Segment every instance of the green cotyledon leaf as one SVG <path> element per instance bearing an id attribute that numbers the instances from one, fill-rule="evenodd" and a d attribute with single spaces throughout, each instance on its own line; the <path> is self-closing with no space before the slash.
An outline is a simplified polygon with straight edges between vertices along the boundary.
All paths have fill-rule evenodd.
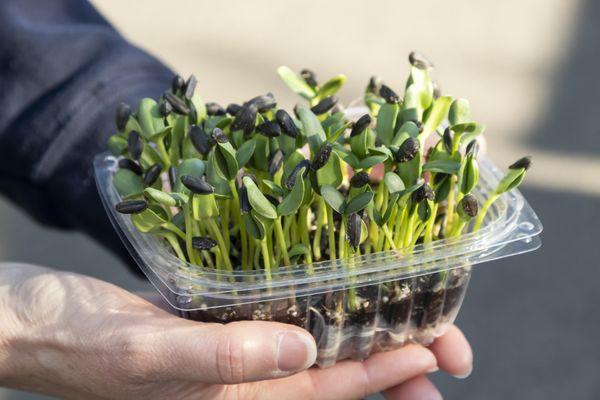
<path id="1" fill-rule="evenodd" d="M 119 169 L 115 174 L 113 178 L 113 182 L 117 191 L 123 199 L 125 199 L 141 195 L 144 191 L 145 185 L 141 177 L 128 169 Z"/>
<path id="2" fill-rule="evenodd" d="M 277 208 L 279 214 L 284 216 L 293 214 L 297 212 L 303 202 L 304 196 L 305 185 L 303 184 L 304 174 L 306 168 L 302 167 L 297 173 L 295 179 L 294 184 L 290 192 L 284 197 L 282 202 Z"/>
<path id="3" fill-rule="evenodd" d="M 281 66 L 276 70 L 281 80 L 294 92 L 308 100 L 312 99 L 316 95 L 315 90 L 304 81 L 304 79 L 294 72 L 287 66 Z"/>
<path id="4" fill-rule="evenodd" d="M 334 210 L 340 214 L 344 213 L 345 205 L 345 199 L 343 195 L 334 187 L 330 185 L 325 185 L 321 187 L 321 195 L 326 203 Z"/>
<path id="5" fill-rule="evenodd" d="M 268 219 L 273 219 L 277 218 L 277 212 L 275 207 L 264 195 L 260 190 L 250 176 L 244 176 L 243 183 L 247 190 L 248 198 L 253 210 L 257 213 L 264 217 Z"/>

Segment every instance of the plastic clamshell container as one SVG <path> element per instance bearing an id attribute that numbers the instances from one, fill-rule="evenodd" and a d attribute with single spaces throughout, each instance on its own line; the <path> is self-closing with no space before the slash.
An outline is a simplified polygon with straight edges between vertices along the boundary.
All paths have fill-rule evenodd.
<path id="1" fill-rule="evenodd" d="M 310 274 L 306 265 L 296 265 L 272 271 L 272 278 L 268 281 L 262 271 L 243 272 L 238 270 L 230 273 L 188 264 L 177 258 L 160 238 L 137 231 L 127 215 L 116 213 L 114 206 L 121 200 L 113 184 L 113 176 L 118 168 L 116 158 L 106 153 L 97 156 L 94 163 L 96 181 L 103 203 L 116 230 L 133 257 L 148 278 L 171 306 L 183 317 L 199 321 L 228 322 L 239 320 L 272 320 L 301 326 L 313 335 L 318 346 L 317 366 L 328 367 L 345 358 L 364 359 L 374 352 L 392 350 L 408 343 L 430 344 L 435 338 L 443 334 L 456 318 L 469 282 L 472 266 L 485 262 L 531 251 L 540 247 L 542 226 L 535 213 L 518 190 L 504 194 L 491 206 L 480 230 L 464 234 L 457 238 L 441 240 L 415 247 L 413 252 L 391 251 L 365 255 L 349 259 L 314 263 Z M 474 193 L 481 204 L 502 177 L 502 172 L 484 157 L 480 162 L 480 181 Z M 358 299 L 358 306 L 348 310 L 348 296 Z"/>

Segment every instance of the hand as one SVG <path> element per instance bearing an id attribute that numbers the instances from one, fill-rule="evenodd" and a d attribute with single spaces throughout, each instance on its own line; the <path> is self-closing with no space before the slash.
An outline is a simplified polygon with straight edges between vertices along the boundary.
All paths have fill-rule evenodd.
<path id="1" fill-rule="evenodd" d="M 376 354 L 364 362 L 344 361 L 329 369 L 308 368 L 315 361 L 316 349 L 313 338 L 303 329 L 286 324 L 259 322 L 238 322 L 225 325 L 193 322 L 176 317 L 137 296 L 108 283 L 72 273 L 65 273 L 23 264 L 0 264 L 0 313 L 3 322 L 0 326 L 0 385 L 41 392 L 66 398 L 224 399 L 352 399 L 383 391 L 388 399 L 439 398 L 439 393 L 424 375 L 439 367 L 454 375 L 464 375 L 470 371 L 472 358 L 468 343 L 456 327 L 429 348 L 413 345 L 391 352 Z"/>

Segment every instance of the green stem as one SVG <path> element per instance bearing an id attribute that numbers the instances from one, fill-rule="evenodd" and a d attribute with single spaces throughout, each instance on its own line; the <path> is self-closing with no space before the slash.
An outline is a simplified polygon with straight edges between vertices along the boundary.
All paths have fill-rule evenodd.
<path id="1" fill-rule="evenodd" d="M 333 210 L 330 206 L 326 205 L 327 220 L 328 230 L 328 238 L 329 246 L 330 260 L 336 260 L 335 232 L 335 228 L 334 221 Z"/>
<path id="2" fill-rule="evenodd" d="M 484 219 L 487 213 L 490 206 L 496 201 L 499 196 L 498 194 L 494 193 L 487 200 L 484 204 L 479 212 L 473 228 L 474 233 L 475 232 L 479 230 Z"/>
<path id="3" fill-rule="evenodd" d="M 321 260 L 321 239 L 323 224 L 325 203 L 323 199 L 319 197 L 318 202 L 318 209 L 316 221 L 316 229 L 315 234 L 313 240 L 313 253 L 316 260 Z"/>
<path id="4" fill-rule="evenodd" d="M 290 266 L 291 264 L 288 253 L 287 249 L 287 245 L 285 239 L 281 222 L 281 218 L 277 218 L 275 221 L 274 228 L 277 241 L 281 250 L 285 266 Z"/>
<path id="5" fill-rule="evenodd" d="M 271 280 L 271 263 L 269 249 L 268 250 L 266 235 L 261 241 L 261 248 L 263 259 L 264 268 L 266 276 L 266 280 L 269 281 Z"/>
<path id="6" fill-rule="evenodd" d="M 221 252 L 221 257 L 225 266 L 227 270 L 231 272 L 233 270 L 229 256 L 228 248 L 226 247 L 225 242 L 222 236 L 218 226 L 212 218 L 207 218 L 207 223 L 210 230 L 212 234 L 215 238 Z"/>
<path id="7" fill-rule="evenodd" d="M 190 194 L 189 198 L 189 202 L 183 206 L 184 217 L 185 227 L 185 235 L 186 249 L 190 262 L 199 266 L 202 266 L 202 261 L 196 256 L 196 252 L 192 245 L 192 239 L 193 231 L 192 224 L 191 211 L 189 207 L 193 199 L 193 194 Z"/>
<path id="8" fill-rule="evenodd" d="M 159 139 L 156 143 L 156 148 L 158 151 L 159 156 L 164 166 L 163 171 L 165 171 L 170 167 L 171 163 L 170 157 L 166 149 L 163 139 Z"/>

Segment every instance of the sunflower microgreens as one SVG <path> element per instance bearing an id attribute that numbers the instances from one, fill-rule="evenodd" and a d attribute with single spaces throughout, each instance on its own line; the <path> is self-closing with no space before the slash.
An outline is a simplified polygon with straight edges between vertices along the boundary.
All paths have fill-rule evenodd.
<path id="1" fill-rule="evenodd" d="M 433 64 L 422 55 L 412 52 L 409 57 L 410 71 L 403 96 L 376 78 L 371 78 L 364 93 L 365 113 L 354 121 L 349 119 L 336 95 L 347 78 L 342 74 L 320 83 L 314 72 L 305 69 L 298 74 L 286 67 L 280 67 L 277 72 L 285 84 L 307 102 L 296 106 L 291 113 L 279 108 L 272 93 L 257 96 L 245 102 L 224 107 L 214 102 L 205 103 L 195 91 L 198 82 L 193 75 L 185 82 L 179 75 L 173 79 L 171 88 L 157 100 L 144 98 L 134 112 L 126 103 L 119 106 L 116 113 L 116 134 L 109 138 L 108 147 L 119 159 L 119 169 L 114 176 L 114 184 L 123 201 L 116 205 L 117 212 L 130 214 L 132 222 L 139 231 L 161 236 L 181 260 L 197 266 L 219 270 L 261 270 L 269 280 L 275 268 L 304 263 L 311 274 L 314 262 L 392 250 L 408 254 L 419 244 L 460 235 L 480 228 L 491 205 L 498 197 L 520 185 L 531 163 L 527 156 L 514 163 L 489 197 L 480 206 L 476 192 L 479 175 L 477 141 L 485 127 L 471 119 L 469 101 L 441 94 L 431 75 Z"/>

